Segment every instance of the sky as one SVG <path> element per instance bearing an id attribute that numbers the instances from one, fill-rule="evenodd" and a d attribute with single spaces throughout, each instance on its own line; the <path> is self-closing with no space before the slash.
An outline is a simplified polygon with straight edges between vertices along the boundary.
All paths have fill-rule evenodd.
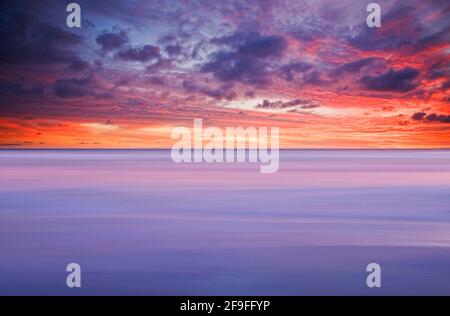
<path id="1" fill-rule="evenodd" d="M 81 28 L 69 28 L 66 24 L 68 1 L 48 0 L 35 1 L 3 0 L 0 7 L 0 148 L 170 148 L 175 142 L 171 137 L 172 128 L 179 126 L 193 127 L 194 118 L 203 118 L 203 126 L 234 127 L 280 127 L 280 144 L 282 148 L 450 148 L 450 3 L 445 0 L 378 1 L 381 7 L 381 28 L 369 28 L 366 24 L 368 1 L 354 0 L 294 0 L 227 1 L 203 0 L 194 1 L 132 0 L 80 1 L 82 21 Z"/>

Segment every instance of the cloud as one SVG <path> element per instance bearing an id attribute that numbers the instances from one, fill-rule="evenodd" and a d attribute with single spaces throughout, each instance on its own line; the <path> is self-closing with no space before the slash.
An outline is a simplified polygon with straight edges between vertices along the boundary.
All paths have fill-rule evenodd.
<path id="1" fill-rule="evenodd" d="M 237 52 L 243 55 L 250 56 L 257 58 L 261 58 L 270 57 L 280 56 L 286 48 L 287 44 L 283 37 L 279 36 L 262 36 L 256 33 L 250 35 L 246 37 L 243 43 L 238 46 Z"/>
<path id="2" fill-rule="evenodd" d="M 450 115 L 444 115 L 432 113 L 427 115 L 427 113 L 423 112 L 416 112 L 418 113 L 414 113 L 411 118 L 414 120 L 421 121 L 427 120 L 427 121 L 431 122 L 435 122 L 450 123 Z"/>
<path id="3" fill-rule="evenodd" d="M 427 115 L 426 119 L 429 121 L 434 122 L 441 122 L 450 123 L 450 115 L 442 115 L 434 114 L 435 113 Z"/>
<path id="4" fill-rule="evenodd" d="M 329 82 L 323 79 L 322 76 L 321 72 L 317 71 L 318 70 L 314 70 L 307 73 L 303 76 L 303 82 L 306 84 L 321 85 L 325 85 L 329 83 Z"/>
<path id="5" fill-rule="evenodd" d="M 146 83 L 147 82 L 151 84 L 160 85 L 164 85 L 165 83 L 165 81 L 163 77 L 157 76 L 151 76 L 146 79 Z"/>
<path id="6" fill-rule="evenodd" d="M 223 85 L 218 88 L 213 89 L 205 85 L 199 85 L 191 81 L 185 80 L 183 83 L 183 87 L 187 92 L 194 93 L 200 93 L 216 99 L 221 99 L 232 100 L 236 98 L 237 94 L 232 90 L 232 86 L 228 84 Z"/>
<path id="7" fill-rule="evenodd" d="M 69 68 L 69 69 L 73 71 L 78 72 L 85 70 L 89 68 L 89 63 L 81 59 L 76 58 L 70 63 Z"/>
<path id="8" fill-rule="evenodd" d="M 106 52 L 115 50 L 121 48 L 129 42 L 129 38 L 127 33 L 123 30 L 116 26 L 112 31 L 105 30 L 96 38 L 96 42 L 101 46 L 102 50 Z"/>
<path id="9" fill-rule="evenodd" d="M 92 75 L 85 78 L 72 78 L 60 79 L 56 81 L 53 85 L 54 91 L 57 96 L 61 98 L 79 98 L 89 96 L 94 96 L 103 98 L 108 97 L 108 93 L 97 93 L 97 89 L 99 86 L 94 77 Z"/>
<path id="10" fill-rule="evenodd" d="M 146 72 L 152 74 L 160 72 L 162 70 L 166 70 L 174 67 L 174 64 L 172 59 L 163 58 L 159 58 L 151 64 L 146 68 Z"/>
<path id="11" fill-rule="evenodd" d="M 418 113 L 414 113 L 411 118 L 414 120 L 419 120 L 419 121 L 423 119 L 426 115 L 426 113 L 424 112 L 416 112 Z"/>
<path id="12" fill-rule="evenodd" d="M 74 63 L 79 63 L 81 60 L 72 49 L 84 42 L 82 36 L 64 30 L 56 26 L 41 22 L 35 19 L 31 15 L 24 13 L 13 13 L 5 16 L 0 16 L 0 37 L 2 41 L 0 48 L 0 61 L 15 64 L 22 64 L 26 63 L 37 64 L 63 63 L 71 65 Z"/>
<path id="13" fill-rule="evenodd" d="M 134 61 L 147 62 L 152 60 L 159 59 L 161 56 L 159 47 L 151 45 L 146 45 L 142 47 L 128 48 L 122 50 L 117 53 L 117 57 L 118 57 L 124 60 L 130 61 Z"/>
<path id="14" fill-rule="evenodd" d="M 90 128 L 92 131 L 100 133 L 105 133 L 114 131 L 118 129 L 120 127 L 115 125 L 114 125 L 110 122 L 108 121 L 104 123 L 96 123 L 98 122 L 92 123 L 84 123 L 80 124 L 81 126 Z"/>
<path id="15" fill-rule="evenodd" d="M 348 41 L 354 46 L 360 49 L 367 51 L 388 50 L 400 48 L 400 47 L 413 44 L 417 37 L 415 33 L 417 27 L 414 21 L 418 18 L 415 16 L 414 6 L 402 4 L 394 7 L 393 9 L 385 11 L 382 16 L 382 28 L 368 28 L 364 19 L 360 26 L 349 36 Z"/>
<path id="16" fill-rule="evenodd" d="M 133 61 L 146 62 L 157 59 L 161 58 L 161 54 L 159 46 L 149 45 L 145 45 L 141 47 L 133 47 L 128 44 L 130 40 L 126 31 L 116 26 L 111 31 L 105 30 L 96 38 L 97 43 L 102 47 L 102 51 L 106 52 L 110 52 L 114 51 L 116 52 L 115 56 L 120 59 L 127 61 Z"/>
<path id="17" fill-rule="evenodd" d="M 182 46 L 177 44 L 173 45 L 167 45 L 164 47 L 164 51 L 170 56 L 176 56 L 181 54 L 183 50 Z"/>
<path id="18" fill-rule="evenodd" d="M 333 28 L 328 27 L 319 21 L 315 18 L 306 18 L 303 25 L 302 23 L 298 28 L 291 32 L 292 36 L 302 41 L 307 42 L 313 41 L 314 39 L 325 36 L 328 32 L 329 35 Z"/>
<path id="19" fill-rule="evenodd" d="M 229 36 L 217 37 L 211 40 L 212 43 L 219 45 L 223 45 L 231 47 L 235 51 L 247 55 L 251 55 L 255 57 L 262 58 L 272 56 L 281 55 L 287 47 L 287 42 L 283 37 L 276 35 L 262 35 L 258 32 L 246 32 L 238 31 Z"/>
<path id="20" fill-rule="evenodd" d="M 3 96 L 7 95 L 16 96 L 42 96 L 44 93 L 44 87 L 41 85 L 34 85 L 30 87 L 26 87 L 26 86 L 20 83 L 10 81 L 6 80 L 0 80 L 0 94 Z"/>
<path id="21" fill-rule="evenodd" d="M 296 107 L 303 109 L 307 109 L 314 108 L 319 106 L 310 100 L 302 99 L 298 98 L 290 101 L 274 101 L 272 102 L 266 99 L 260 104 L 257 105 L 256 108 L 269 109 L 282 109 Z"/>
<path id="22" fill-rule="evenodd" d="M 174 57 L 181 56 L 185 53 L 184 51 L 183 42 L 180 37 L 177 36 L 173 34 L 166 34 L 159 37 L 157 44 L 161 46 L 159 47 L 163 47 L 164 52 L 171 57 Z"/>
<path id="23" fill-rule="evenodd" d="M 147 103 L 143 100 L 135 98 L 128 98 L 124 104 L 127 106 L 133 106 L 131 107 L 141 106 Z"/>
<path id="24" fill-rule="evenodd" d="M 448 24 L 449 12 L 448 1 L 433 1 L 433 4 L 423 6 L 419 5 L 421 1 L 396 1 L 390 8 L 386 8 L 382 14 L 382 28 L 369 28 L 365 25 L 365 21 L 357 28 L 347 36 L 347 40 L 354 46 L 363 50 L 368 51 L 394 50 L 406 47 L 415 51 L 419 51 L 430 47 L 430 45 L 439 45 L 448 43 L 449 39 L 450 25 Z"/>
<path id="25" fill-rule="evenodd" d="M 222 122 L 260 122 L 283 124 L 295 128 L 302 124 L 315 137 L 326 140 L 327 144 L 359 146 L 445 143 L 445 138 L 449 84 L 448 37 L 450 33 L 448 1 L 440 0 L 429 2 L 394 0 L 382 8 L 382 28 L 370 29 L 365 25 L 367 4 L 354 0 L 283 1 L 283 5 L 276 1 L 182 1 L 110 0 L 107 5 L 98 2 L 82 0 L 83 28 L 71 29 L 65 26 L 65 4 L 55 0 L 30 1 L 20 0 L 6 0 L 0 4 L 0 31 L 2 42 L 0 49 L 0 106 L 3 117 L 33 117 L 37 120 L 58 117 L 73 124 L 57 131 L 69 142 L 76 126 L 87 118 L 105 126 L 105 112 L 115 122 L 136 121 L 117 130 L 124 135 L 137 124 L 159 125 L 200 114 Z M 410 122 L 409 128 L 402 129 L 402 139 L 393 141 L 388 132 L 402 121 Z M 314 114 L 304 124 L 289 112 Z M 421 105 L 416 112 L 425 111 L 411 119 L 409 111 L 412 104 Z M 304 140 L 297 135 L 287 141 L 298 144 Z M 21 135 L 30 135 L 21 124 L 17 128 Z M 361 133 L 361 126 L 368 131 L 381 131 L 376 133 Z M 87 20 L 93 21 L 95 27 L 83 24 Z M 29 14 L 15 14 L 14 10 L 25 11 Z M 95 103 L 95 107 L 81 106 L 87 103 Z M 405 116 L 397 118 L 397 113 L 409 113 Z M 287 113 L 273 117 L 269 113 Z"/>
<path id="26" fill-rule="evenodd" d="M 422 47 L 426 47 L 430 45 L 439 45 L 447 43 L 450 39 L 450 26 L 448 26 L 444 29 L 440 30 L 430 35 L 424 37 L 419 40 L 419 45 Z"/>
<path id="27" fill-rule="evenodd" d="M 293 63 L 287 64 L 281 67 L 279 71 L 280 73 L 283 78 L 288 81 L 292 81 L 298 73 L 303 73 L 311 69 L 312 65 L 307 63 L 301 62 L 297 62 Z"/>
<path id="28" fill-rule="evenodd" d="M 215 54 L 209 62 L 204 65 L 201 70 L 206 73 L 212 73 L 216 79 L 223 81 L 232 81 L 255 85 L 264 85 L 268 83 L 268 78 L 267 65 L 261 61 L 248 57 L 247 57 L 235 52 L 220 52 Z"/>
<path id="29" fill-rule="evenodd" d="M 363 58 L 347 63 L 343 64 L 336 68 L 331 74 L 331 75 L 336 76 L 343 75 L 341 74 L 348 73 L 356 73 L 360 71 L 361 69 L 366 67 L 379 65 L 381 66 L 385 64 L 385 60 L 383 58 L 375 57 L 365 57 L 367 58 Z"/>
<path id="30" fill-rule="evenodd" d="M 450 79 L 448 80 L 447 80 L 441 84 L 441 88 L 442 90 L 446 90 L 450 88 Z"/>
<path id="31" fill-rule="evenodd" d="M 201 71 L 207 73 L 212 73 L 218 80 L 227 81 L 233 81 L 256 85 L 264 85 L 268 83 L 268 70 L 269 62 L 266 58 L 276 58 L 281 56 L 288 45 L 282 36 L 265 36 L 255 32 L 247 33 L 237 32 L 232 35 L 213 39 L 211 42 L 218 45 L 225 45 L 227 49 L 216 51 L 209 56 L 209 61 L 202 66 Z"/>
<path id="32" fill-rule="evenodd" d="M 386 72 L 380 75 L 376 76 L 365 76 L 360 79 L 360 83 L 364 85 L 367 89 L 371 90 L 382 91 L 406 92 L 416 88 L 418 84 L 415 80 L 419 75 L 419 71 L 413 68 L 402 68 L 404 69 L 396 70 L 390 69 Z"/>

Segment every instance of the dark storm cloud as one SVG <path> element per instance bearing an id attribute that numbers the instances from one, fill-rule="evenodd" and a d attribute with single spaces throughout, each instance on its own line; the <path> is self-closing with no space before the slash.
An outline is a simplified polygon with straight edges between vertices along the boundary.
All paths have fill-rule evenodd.
<path id="1" fill-rule="evenodd" d="M 406 92 L 412 90 L 417 87 L 418 84 L 415 81 L 419 75 L 419 71 L 413 68 L 402 68 L 404 69 L 396 70 L 390 69 L 386 72 L 380 75 L 376 76 L 365 76 L 360 79 L 360 83 L 362 83 L 366 88 L 370 90 L 383 91 Z"/>
<path id="2" fill-rule="evenodd" d="M 117 57 L 123 60 L 132 61 L 136 61 L 145 62 L 157 59 L 159 59 L 161 56 L 159 47 L 151 45 L 147 45 L 140 47 L 131 47 L 121 50 L 117 53 Z"/>
<path id="3" fill-rule="evenodd" d="M 428 115 L 424 112 L 416 112 L 418 113 L 414 113 L 411 118 L 414 120 L 419 121 L 439 122 L 446 123 L 450 123 L 450 115 L 442 115 L 433 113 Z"/>
<path id="4" fill-rule="evenodd" d="M 268 62 L 266 58 L 272 58 L 280 57 L 286 49 L 287 45 L 286 41 L 281 36 L 264 36 L 254 32 L 248 33 L 237 32 L 232 35 L 213 39 L 212 43 L 219 45 L 226 45 L 227 49 L 216 52 L 210 55 L 210 60 L 201 68 L 202 72 L 211 73 L 219 80 L 228 81 L 235 81 L 255 85 L 263 85 L 268 83 Z"/>
<path id="5" fill-rule="evenodd" d="M 121 48 L 129 42 L 129 38 L 126 32 L 118 27 L 114 27 L 112 31 L 104 30 L 98 37 L 97 35 L 96 41 L 101 47 L 103 51 L 110 51 Z"/>
<path id="6" fill-rule="evenodd" d="M 46 23 L 40 22 L 27 13 L 16 13 L 4 16 L 0 16 L 0 37 L 2 41 L 0 48 L 0 61 L 14 64 L 33 63 L 39 64 L 62 63 L 70 64 L 82 61 L 71 49 L 82 43 L 83 39 L 81 36 L 64 30 L 58 27 Z"/>

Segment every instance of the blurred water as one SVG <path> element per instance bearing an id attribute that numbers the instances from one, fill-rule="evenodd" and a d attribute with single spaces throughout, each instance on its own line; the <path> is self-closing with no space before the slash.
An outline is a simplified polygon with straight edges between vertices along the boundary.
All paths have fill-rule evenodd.
<path id="1" fill-rule="evenodd" d="M 450 151 L 412 150 L 288 150 L 281 152 L 280 171 L 274 174 L 260 174 L 258 164 L 175 164 L 170 159 L 170 152 L 163 150 L 0 150 L 0 294 L 63 294 L 224 295 L 322 295 L 435 294 L 450 295 Z M 65 265 L 75 261 L 82 266 L 82 289 L 67 289 L 65 283 Z M 366 288 L 366 264 L 376 262 L 382 265 L 382 289 Z"/>

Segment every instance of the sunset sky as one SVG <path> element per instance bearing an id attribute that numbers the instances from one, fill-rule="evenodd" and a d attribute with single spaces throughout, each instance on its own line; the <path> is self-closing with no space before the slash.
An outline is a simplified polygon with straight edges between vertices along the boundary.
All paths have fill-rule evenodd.
<path id="1" fill-rule="evenodd" d="M 382 10 L 382 28 L 368 28 L 366 6 L 371 1 L 351 0 L 220 1 L 210 0 L 186 1 L 140 0 L 76 1 L 81 5 L 82 28 L 66 27 L 66 5 L 71 1 L 45 0 L 37 1 L 5 0 L 0 3 L 0 148 L 169 148 L 176 142 L 170 138 L 172 128 L 178 126 L 192 127 L 194 118 L 203 118 L 203 126 L 275 126 L 280 128 L 281 146 L 285 148 L 450 148 L 450 2 L 446 0 L 378 1 Z"/>

